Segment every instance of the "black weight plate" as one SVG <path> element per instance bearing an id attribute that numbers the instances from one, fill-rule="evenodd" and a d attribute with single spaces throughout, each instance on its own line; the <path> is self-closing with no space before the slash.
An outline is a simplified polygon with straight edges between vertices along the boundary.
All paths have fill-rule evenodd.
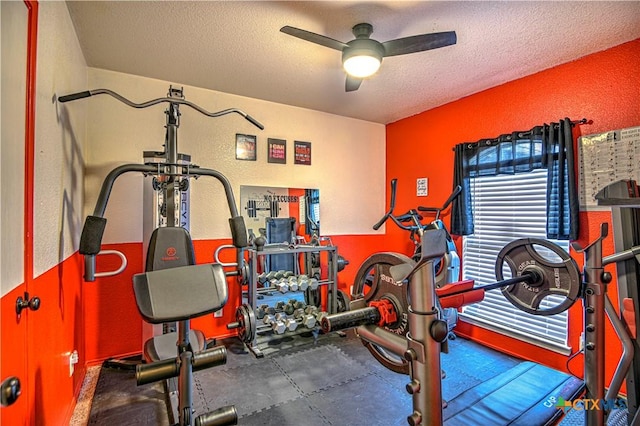
<path id="1" fill-rule="evenodd" d="M 397 323 L 384 327 L 389 331 L 404 336 L 409 332 L 408 319 L 407 282 L 397 283 L 393 280 L 389 271 L 391 266 L 408 263 L 414 265 L 414 261 L 407 256 L 397 253 L 386 252 L 373 254 L 363 262 L 356 275 L 351 298 L 364 298 L 366 302 L 374 300 L 379 300 L 385 295 L 391 295 L 393 299 L 398 301 L 399 314 L 400 318 Z M 394 354 L 379 346 L 363 341 L 363 343 L 375 358 L 388 369 L 401 374 L 409 374 L 409 363 L 402 357 Z"/>
<path id="2" fill-rule="evenodd" d="M 245 343 L 252 343 L 255 337 L 256 329 L 256 320 L 254 312 L 250 305 L 246 304 L 243 304 L 237 308 L 236 313 L 236 321 L 240 324 L 238 328 L 238 335 L 241 340 Z"/>
<path id="3" fill-rule="evenodd" d="M 495 268 L 496 277 L 499 281 L 503 280 L 503 268 L 506 263 L 513 277 L 521 276 L 529 271 L 536 272 L 541 279 L 537 282 L 532 284 L 524 283 L 516 284 L 500 289 L 509 302 L 520 309 L 531 314 L 548 316 L 560 313 L 570 308 L 580 295 L 581 280 L 579 268 L 567 252 L 555 244 L 543 239 L 528 238 L 513 241 L 505 246 L 498 255 Z M 552 295 L 561 296 L 559 301 L 548 299 Z"/>
<path id="4" fill-rule="evenodd" d="M 339 290 L 338 290 L 336 295 L 337 299 L 337 312 L 339 313 L 348 311 L 350 306 L 350 304 L 349 306 L 350 300 L 348 296 L 345 291 Z"/>

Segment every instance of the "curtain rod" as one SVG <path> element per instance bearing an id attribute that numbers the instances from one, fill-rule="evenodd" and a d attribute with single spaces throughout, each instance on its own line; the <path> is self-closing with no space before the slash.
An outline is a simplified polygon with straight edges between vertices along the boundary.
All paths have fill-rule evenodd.
<path id="1" fill-rule="evenodd" d="M 570 122 L 572 126 L 583 124 L 592 124 L 593 122 L 592 120 L 585 118 L 583 118 L 579 120 L 571 120 Z M 524 136 L 526 134 L 531 133 L 532 130 L 520 133 L 519 134 L 520 136 Z M 469 143 L 462 143 L 465 145 L 477 144 L 479 142 L 471 142 Z M 452 151 L 455 151 L 455 145 L 452 149 Z M 483 139 L 488 141 L 489 140 L 493 140 L 492 139 Z M 498 139 L 497 138 L 493 138 L 494 141 Z M 552 125 L 555 124 L 559 124 L 557 123 L 552 123 Z M 535 126 L 538 127 L 540 126 Z"/>

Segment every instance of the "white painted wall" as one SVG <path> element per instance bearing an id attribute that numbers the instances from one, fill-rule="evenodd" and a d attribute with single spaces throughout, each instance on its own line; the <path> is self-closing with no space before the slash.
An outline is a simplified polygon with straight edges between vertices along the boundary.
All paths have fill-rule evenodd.
<path id="1" fill-rule="evenodd" d="M 4 1 L 0 3 L 1 25 L 1 106 L 0 187 L 2 188 L 0 200 L 0 227 L 2 237 L 0 247 L 0 295 L 4 295 L 24 281 L 24 242 L 23 238 L 24 220 L 24 161 L 27 39 L 28 15 L 24 2 L 8 2 Z"/>
<path id="2" fill-rule="evenodd" d="M 39 2 L 37 77 L 36 86 L 35 168 L 34 215 L 34 276 L 38 276 L 58 264 L 77 251 L 80 234 L 84 218 L 83 207 L 84 163 L 84 141 L 86 130 L 86 105 L 76 105 L 71 110 L 54 100 L 54 96 L 82 90 L 87 87 L 87 68 L 65 2 Z"/>
<path id="3" fill-rule="evenodd" d="M 184 86 L 185 98 L 212 112 L 229 108 L 238 108 L 253 116 L 266 127 L 262 132 L 237 114 L 210 119 L 182 105 L 179 133 L 179 151 L 191 155 L 193 163 L 225 173 L 232 184 L 237 204 L 241 185 L 320 188 L 322 233 L 328 235 L 371 234 L 371 226 L 383 215 L 385 208 L 385 129 L 384 125 L 192 87 Z M 105 94 L 68 104 L 69 112 L 88 104 L 85 185 L 85 214 L 92 214 L 103 179 L 112 168 L 125 163 L 140 163 L 145 150 L 163 150 L 165 117 L 163 105 L 142 110 L 129 108 Z M 125 175 L 116 181 L 105 215 L 108 221 L 103 243 L 142 241 L 142 175 Z M 196 239 L 210 239 L 230 237 L 227 220 L 229 216 L 221 186 L 211 178 L 203 177 L 191 185 L 191 234 Z M 99 69 L 89 68 L 89 89 L 108 88 L 135 102 L 166 96 L 170 83 L 162 81 Z M 257 162 L 235 160 L 235 133 L 258 135 Z M 266 145 L 268 137 L 287 140 L 287 165 L 266 163 Z M 312 166 L 293 165 L 293 140 L 312 142 Z"/>

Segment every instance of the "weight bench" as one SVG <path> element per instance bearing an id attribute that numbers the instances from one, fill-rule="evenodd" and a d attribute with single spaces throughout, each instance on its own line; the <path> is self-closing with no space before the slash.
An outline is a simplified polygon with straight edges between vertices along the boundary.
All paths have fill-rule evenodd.
<path id="1" fill-rule="evenodd" d="M 133 286 L 137 307 L 144 320 L 153 324 L 157 324 L 175 321 L 182 322 L 220 310 L 226 303 L 228 296 L 226 277 L 222 266 L 218 264 L 206 264 L 165 269 L 138 274 L 133 277 Z M 192 425 L 192 372 L 226 363 L 226 348 L 222 346 L 195 352 L 191 348 L 189 341 L 190 332 L 185 334 L 178 343 L 177 351 L 174 341 L 174 349 L 179 355 L 172 358 L 138 365 L 136 369 L 137 384 L 141 385 L 178 376 L 179 425 Z M 195 420 L 195 425 L 237 425 L 237 413 L 234 406 L 227 406 L 199 416 Z"/>
<path id="2" fill-rule="evenodd" d="M 563 415 L 563 411 L 555 406 L 560 398 L 569 401 L 578 397 L 584 391 L 584 382 L 572 376 L 532 362 L 523 362 L 503 373 L 464 392 L 448 402 L 448 407 L 442 411 L 447 426 L 466 426 L 473 425 L 484 426 L 492 424 L 519 426 L 551 425 Z"/>

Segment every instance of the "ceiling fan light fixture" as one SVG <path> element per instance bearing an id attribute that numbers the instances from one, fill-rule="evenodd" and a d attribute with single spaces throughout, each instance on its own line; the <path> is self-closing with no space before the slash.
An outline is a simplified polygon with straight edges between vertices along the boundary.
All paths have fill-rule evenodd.
<path id="1" fill-rule="evenodd" d="M 381 58 L 368 55 L 359 55 L 355 56 L 352 56 L 344 60 L 343 65 L 344 68 L 347 73 L 354 77 L 361 78 L 365 78 L 370 76 L 377 72 L 381 64 Z"/>

